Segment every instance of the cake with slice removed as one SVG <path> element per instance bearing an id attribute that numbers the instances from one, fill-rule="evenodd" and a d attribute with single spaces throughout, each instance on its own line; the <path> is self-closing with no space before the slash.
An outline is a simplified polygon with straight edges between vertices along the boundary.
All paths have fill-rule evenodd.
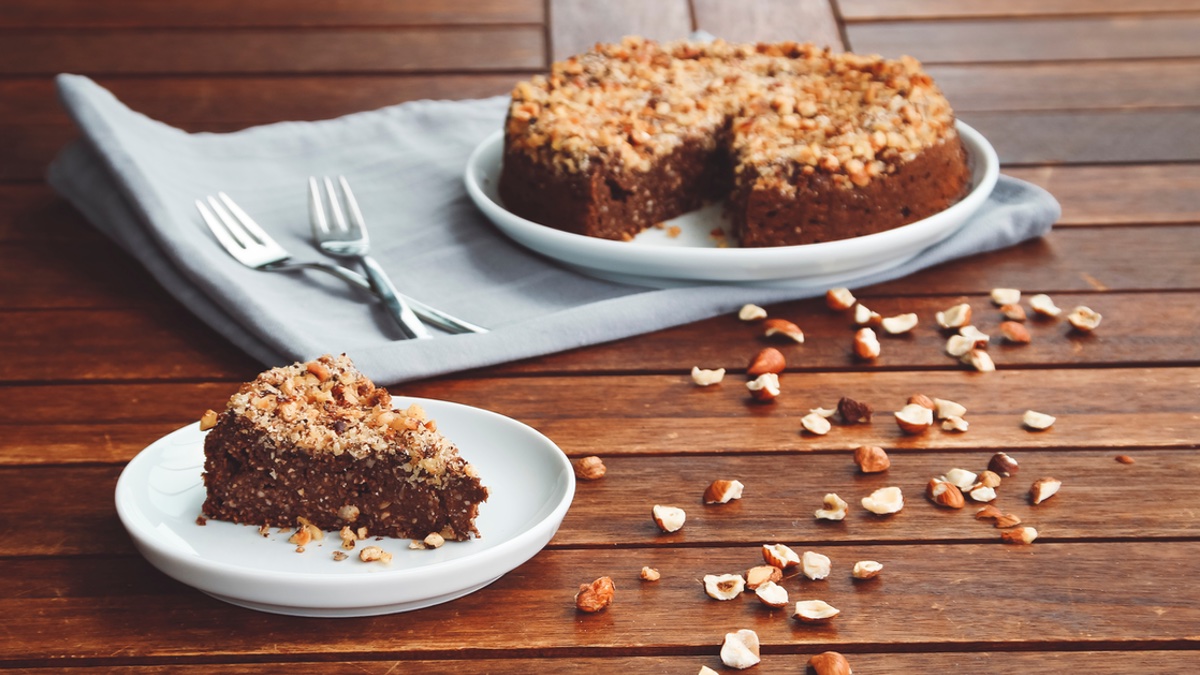
<path id="1" fill-rule="evenodd" d="M 368 535 L 422 539 L 434 532 L 451 541 L 480 536 L 474 521 L 488 493 L 474 469 L 417 404 L 394 410 L 391 395 L 358 371 L 344 354 L 272 369 L 240 387 L 205 438 L 204 483 L 208 494 L 202 509 L 207 518 L 261 526 L 291 527 L 301 518 L 324 530 L 367 528 Z"/>

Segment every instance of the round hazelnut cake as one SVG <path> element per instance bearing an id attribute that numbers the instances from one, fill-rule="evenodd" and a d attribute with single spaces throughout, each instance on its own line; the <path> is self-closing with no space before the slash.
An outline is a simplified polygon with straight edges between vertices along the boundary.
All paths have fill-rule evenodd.
<path id="1" fill-rule="evenodd" d="M 746 247 L 800 245 L 854 237 L 895 228 L 940 212 L 963 197 L 969 188 L 970 168 L 948 101 L 915 59 L 836 53 L 807 44 L 658 43 L 632 36 L 554 64 L 550 72 L 516 84 L 506 120 L 500 195 L 507 209 L 524 218 L 565 231 L 609 239 L 629 239 L 646 228 L 718 200 L 726 203 L 737 244 Z"/>

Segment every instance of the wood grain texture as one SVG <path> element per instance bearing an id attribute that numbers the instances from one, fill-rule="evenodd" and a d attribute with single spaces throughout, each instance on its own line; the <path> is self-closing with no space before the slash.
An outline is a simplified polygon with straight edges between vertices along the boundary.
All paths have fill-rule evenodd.
<path id="1" fill-rule="evenodd" d="M 539 0 L 441 0 L 432 3 L 419 0 L 342 0 L 332 3 L 315 0 L 260 0 L 250 3 L 234 0 L 164 3 L 153 0 L 124 0 L 118 3 L 98 3 L 87 0 L 42 0 L 28 3 L 12 3 L 0 17 L 0 28 L 29 29 L 73 28 L 86 29 L 117 28 L 209 27 L 224 28 L 274 27 L 359 26 L 518 23 L 540 23 L 544 21 L 544 3 Z"/>
<path id="2" fill-rule="evenodd" d="M 989 20 L 949 20 L 918 22 L 855 23 L 847 26 L 848 48 L 855 51 L 880 54 L 895 58 L 907 53 L 926 63 L 946 63 L 1161 58 L 1200 57 L 1200 43 L 1191 38 L 1200 30 L 1200 15 L 1157 16 L 1149 14 L 1132 17 L 1106 17 L 1052 18 L 1031 21 L 1003 19 Z"/>
<path id="3" fill-rule="evenodd" d="M 423 71 L 504 70 L 541 67 L 545 59 L 544 37 L 539 26 L 464 26 L 421 29 L 404 27 L 388 29 L 366 28 L 317 29 L 295 32 L 253 29 L 235 31 L 132 29 L 75 32 L 69 31 L 13 33 L 0 42 L 0 75 L 48 76 L 63 72 L 83 74 L 253 74 L 266 72 L 303 74 L 322 73 L 389 73 Z M 157 55 L 152 61 L 143 58 L 148 52 Z"/>
<path id="4" fill-rule="evenodd" d="M 1063 214 L 1056 226 L 1135 223 L 1200 223 L 1200 164 L 1177 163 L 1160 165 L 1054 166 L 1010 167 L 1005 170 L 1006 174 L 1038 184 L 1053 194 L 1063 207 Z"/>
<path id="5" fill-rule="evenodd" d="M 843 48 L 842 40 L 836 18 L 828 0 L 751 0 L 733 3 L 716 0 L 692 0 L 697 27 L 729 42 L 772 42 L 787 41 L 810 42 L 839 51 Z"/>
<path id="6" fill-rule="evenodd" d="M 828 626 L 805 626 L 745 595 L 727 603 L 706 598 L 699 579 L 705 574 L 741 571 L 761 561 L 758 547 L 547 550 L 477 594 L 416 613 L 331 621 L 282 617 L 235 609 L 160 575 L 138 558 L 0 559 L 0 610 L 23 618 L 7 627 L 8 640 L 0 644 L 0 662 L 25 660 L 35 653 L 41 663 L 122 658 L 270 658 L 276 654 L 351 658 L 369 643 L 373 652 L 407 658 L 487 657 L 501 651 L 509 656 L 711 654 L 725 633 L 736 627 L 756 630 L 767 654 L 809 654 L 831 648 L 852 651 L 857 644 L 904 651 L 1039 649 L 1126 647 L 1194 648 L 1200 605 L 1185 581 L 1200 574 L 1200 542 L 1035 543 L 1031 547 L 996 544 L 849 545 L 822 549 L 834 561 L 836 573 L 822 583 L 793 578 L 784 582 L 793 598 L 822 598 L 842 611 Z M 572 599 L 579 585 L 602 575 L 612 576 L 619 592 L 612 608 L 595 616 L 576 613 Z M 854 560 L 875 559 L 886 565 L 883 575 L 868 584 L 855 583 L 847 573 Z M 654 584 L 642 584 L 637 575 L 643 564 L 659 569 L 664 576 Z M 496 608 L 522 618 L 496 630 Z M 64 640 L 62 624 L 70 621 L 70 640 Z M 1012 583 L 1027 578 L 1041 578 L 1045 583 Z M 156 630 L 134 631 L 134 626 L 154 626 Z M 1160 584 L 1159 576 L 1179 583 Z"/>
<path id="7" fill-rule="evenodd" d="M 1150 14 L 1162 12 L 1187 12 L 1200 11 L 1200 3 L 1195 0 L 1146 0 L 1133 4 L 1125 0 L 1090 0 L 1086 3 L 1075 0 L 1010 0 L 1003 2 L 992 0 L 837 0 L 843 19 L 851 21 L 907 18 L 987 17 L 1029 16 L 1034 17 L 1080 14 Z"/>
<path id="8" fill-rule="evenodd" d="M 660 41 L 685 39 L 695 28 L 688 0 L 653 0 L 647 3 L 640 0 L 616 0 L 600 3 L 583 0 L 549 0 L 549 30 L 552 59 L 556 61 L 588 51 L 596 42 L 617 42 L 626 36 L 637 35 Z"/>
<path id="9" fill-rule="evenodd" d="M 892 453 L 892 466 L 885 474 L 859 474 L 848 449 L 825 453 L 766 454 L 755 456 L 605 456 L 608 472 L 601 480 L 578 483 L 572 507 L 550 548 L 609 548 L 638 549 L 683 546 L 757 546 L 778 541 L 794 547 L 838 547 L 851 543 L 997 543 L 1001 530 L 973 516 L 984 505 L 969 501 L 957 511 L 935 506 L 924 497 L 925 482 L 956 467 L 979 472 L 985 468 L 992 452 L 970 449 L 953 452 Z M 1200 477 L 1200 459 L 1193 450 L 1158 450 L 1138 448 L 1127 451 L 1137 462 L 1129 466 L 1116 461 L 1112 450 L 1059 451 L 1049 450 L 1012 451 L 1022 469 L 999 485 L 995 505 L 1039 530 L 1039 542 L 1114 540 L 1153 542 L 1194 537 L 1198 521 L 1190 498 Z M 14 498 L 0 504 L 0 559 L 28 556 L 136 556 L 111 503 L 121 463 L 107 465 L 0 467 L 0 486 L 8 495 L 38 494 L 41 516 L 37 537 L 27 536 L 26 505 Z M 884 518 L 864 511 L 859 502 L 876 488 L 899 486 L 906 497 L 901 513 Z M 723 505 L 704 505 L 701 498 L 710 481 L 738 479 L 746 486 L 742 498 Z M 678 533 L 662 534 L 649 517 L 656 503 L 684 508 L 688 520 Z M 816 520 L 813 515 L 827 493 L 838 494 L 851 505 L 847 518 L 839 522 Z M 1041 505 L 1031 506 L 1026 497 L 1031 483 L 1046 475 L 1063 481 L 1061 492 Z M 226 526 L 236 536 L 254 536 L 254 527 Z M 1145 508 L 1148 493 L 1153 493 L 1155 508 Z"/>
<path id="10" fill-rule="evenodd" d="M 1189 162 L 1200 161 L 1200 116 L 1192 109 L 1153 109 L 1149 110 L 1111 110 L 1078 112 L 1034 111 L 1017 113 L 966 111 L 958 117 L 982 133 L 994 145 L 1002 165 L 1019 164 Z"/>

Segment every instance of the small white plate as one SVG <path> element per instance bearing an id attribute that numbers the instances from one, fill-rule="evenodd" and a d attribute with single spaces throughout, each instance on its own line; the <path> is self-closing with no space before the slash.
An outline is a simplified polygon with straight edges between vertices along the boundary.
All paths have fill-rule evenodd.
<path id="1" fill-rule="evenodd" d="M 504 208 L 497 192 L 503 157 L 503 132 L 497 132 L 485 139 L 470 156 L 465 173 L 466 190 L 479 209 L 505 234 L 522 245 L 592 276 L 645 286 L 662 287 L 719 283 L 761 286 L 822 285 L 901 265 L 928 247 L 954 234 L 983 204 L 995 185 L 1000 166 L 994 149 L 983 136 L 963 122 L 957 123 L 973 168 L 972 187 L 967 196 L 944 211 L 914 223 L 880 233 L 836 241 L 797 246 L 754 248 L 719 247 L 710 233 L 717 227 L 730 231 L 719 204 L 685 214 L 666 223 L 681 228 L 678 237 L 670 237 L 665 229 L 649 228 L 629 242 L 607 240 L 565 232 L 521 218 Z"/>
<path id="2" fill-rule="evenodd" d="M 496 413 L 444 401 L 397 397 L 394 404 L 401 408 L 418 402 L 437 423 L 440 431 L 457 444 L 463 457 L 475 466 L 490 493 L 475 523 L 483 536 L 466 542 L 448 542 L 439 549 L 411 550 L 407 539 L 386 538 L 371 542 L 394 555 L 390 564 L 360 562 L 355 551 L 339 563 L 332 558 L 342 543 L 335 533 L 297 553 L 286 533 L 261 536 L 257 527 L 210 520 L 203 526 L 196 524 L 206 492 L 202 483 L 204 435 L 195 423 L 166 435 L 138 454 L 122 472 L 116 490 L 117 513 L 141 553 L 156 567 L 173 578 L 232 604 L 278 614 L 323 617 L 367 616 L 407 611 L 446 602 L 482 588 L 535 555 L 551 540 L 567 511 L 576 485 L 570 462 L 556 445 L 533 428 Z"/>

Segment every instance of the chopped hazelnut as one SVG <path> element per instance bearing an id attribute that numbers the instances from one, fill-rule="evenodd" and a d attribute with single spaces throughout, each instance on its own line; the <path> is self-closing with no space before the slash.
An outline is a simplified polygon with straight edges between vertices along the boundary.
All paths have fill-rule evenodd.
<path id="1" fill-rule="evenodd" d="M 576 608 L 580 611 L 588 613 L 594 613 L 602 611 L 611 605 L 615 596 L 615 586 L 612 579 L 606 575 L 596 579 L 590 584 L 581 584 L 575 598 Z"/>
<path id="2" fill-rule="evenodd" d="M 602 478 L 606 475 L 606 467 L 601 459 L 596 456 L 588 456 L 578 459 L 574 466 L 574 471 L 577 477 L 589 481 L 593 481 Z"/>

